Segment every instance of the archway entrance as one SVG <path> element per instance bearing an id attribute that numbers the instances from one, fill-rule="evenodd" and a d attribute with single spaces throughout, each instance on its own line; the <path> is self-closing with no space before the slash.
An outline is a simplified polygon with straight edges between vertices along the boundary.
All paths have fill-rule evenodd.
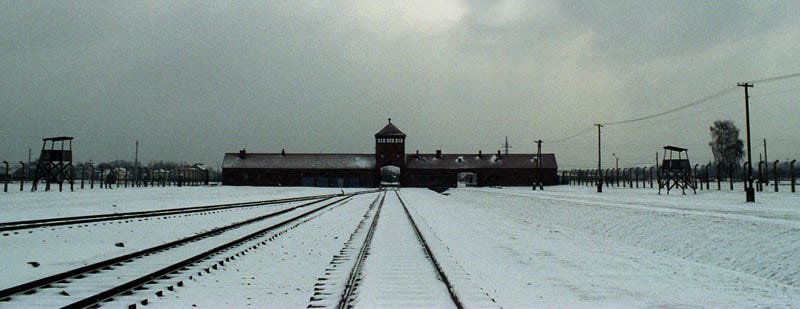
<path id="1" fill-rule="evenodd" d="M 462 172 L 457 174 L 457 179 L 458 187 L 477 186 L 478 182 L 478 178 L 476 173 L 470 172 Z"/>
<path id="2" fill-rule="evenodd" d="M 401 169 L 396 166 L 388 165 L 380 168 L 380 186 L 399 186 L 400 184 Z"/>

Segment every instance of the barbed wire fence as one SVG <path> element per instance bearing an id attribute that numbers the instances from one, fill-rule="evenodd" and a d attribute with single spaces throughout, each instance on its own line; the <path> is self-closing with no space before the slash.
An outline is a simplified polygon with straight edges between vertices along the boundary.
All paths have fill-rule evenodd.
<path id="1" fill-rule="evenodd" d="M 207 168 L 195 165 L 167 169 L 146 167 L 133 168 L 97 166 L 89 163 L 82 163 L 74 166 L 72 178 L 72 190 L 86 190 L 124 188 L 163 187 L 207 186 L 212 184 L 211 177 L 212 172 Z M 31 191 L 35 172 L 36 165 L 23 162 L 12 163 L 4 161 L 0 168 L 0 178 L 3 188 L 3 192 L 26 191 Z M 43 179 L 53 184 L 69 181 L 65 179 Z"/>
<path id="2" fill-rule="evenodd" d="M 595 168 L 579 168 L 575 167 L 560 172 L 563 184 L 594 186 L 601 182 L 608 188 L 657 188 L 662 179 L 658 160 L 653 161 L 640 158 L 623 167 L 604 168 L 599 170 Z M 709 116 L 710 112 L 743 101 L 739 98 L 731 100 L 726 95 L 733 94 L 737 87 L 731 86 L 699 99 L 662 112 L 621 120 L 602 122 L 597 124 L 606 127 L 623 126 L 631 130 L 655 126 L 668 126 L 680 116 L 672 115 L 682 111 L 692 111 L 692 116 L 703 115 Z M 699 190 L 736 190 L 745 186 L 746 169 L 748 162 L 731 166 L 721 166 L 709 161 L 690 166 L 693 184 Z M 760 192 L 769 191 L 779 192 L 784 191 L 796 192 L 796 174 L 795 170 L 796 160 L 790 159 L 767 161 L 764 148 L 764 159 L 753 160 L 752 168 L 756 182 L 755 190 Z M 559 145 L 581 141 L 594 133 L 594 127 L 588 124 L 585 128 L 565 137 L 552 139 L 544 143 Z M 762 84 L 791 79 L 800 77 L 800 73 L 760 79 L 747 82 Z M 796 86 L 789 89 L 780 89 L 756 95 L 760 98 L 800 91 Z M 779 135 L 772 139 L 786 144 L 787 136 Z M 590 144 L 581 147 L 571 146 L 561 148 L 579 148 L 583 151 L 590 150 Z M 758 142 L 753 149 L 761 149 Z M 702 145 L 694 145 L 699 149 Z"/>

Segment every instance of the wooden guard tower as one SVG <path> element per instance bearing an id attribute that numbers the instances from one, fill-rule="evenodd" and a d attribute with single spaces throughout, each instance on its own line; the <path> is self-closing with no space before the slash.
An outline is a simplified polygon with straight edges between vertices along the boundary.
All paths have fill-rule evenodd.
<path id="1" fill-rule="evenodd" d="M 671 189 L 678 187 L 682 189 L 682 193 L 686 194 L 687 187 L 692 189 L 696 195 L 696 187 L 692 180 L 692 172 L 687 149 L 673 146 L 664 146 L 664 155 L 661 168 L 660 169 L 658 182 L 659 184 L 659 195 L 662 189 L 666 188 L 667 195 Z M 673 158 L 677 152 L 677 159 Z"/>
<path id="2" fill-rule="evenodd" d="M 66 180 L 70 185 L 70 189 L 72 192 L 74 183 L 73 179 L 74 169 L 72 162 L 72 143 L 73 137 L 65 137 L 52 137 L 43 139 L 43 145 L 37 166 L 32 186 L 32 191 L 36 191 L 38 182 L 43 179 L 46 183 L 45 191 L 50 191 L 50 183 L 59 183 L 59 191 L 62 191 L 63 180 Z M 57 143 L 60 143 L 60 149 L 55 148 Z M 51 147 L 48 148 L 48 141 Z"/>

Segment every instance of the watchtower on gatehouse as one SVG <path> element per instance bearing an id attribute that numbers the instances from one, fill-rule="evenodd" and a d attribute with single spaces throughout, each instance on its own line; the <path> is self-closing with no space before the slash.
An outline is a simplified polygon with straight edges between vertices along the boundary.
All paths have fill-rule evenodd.
<path id="1" fill-rule="evenodd" d="M 391 123 L 391 118 L 388 118 L 388 124 L 375 135 L 376 146 L 375 151 L 375 168 L 377 169 L 380 183 L 387 184 L 398 185 L 400 180 L 400 173 L 405 167 L 405 142 L 406 134 L 399 130 L 395 125 Z"/>

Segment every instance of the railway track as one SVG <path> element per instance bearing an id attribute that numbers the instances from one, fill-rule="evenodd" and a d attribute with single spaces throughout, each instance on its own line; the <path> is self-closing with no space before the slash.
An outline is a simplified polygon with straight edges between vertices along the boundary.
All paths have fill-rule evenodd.
<path id="1" fill-rule="evenodd" d="M 225 226 L 192 236 L 149 248 L 22 284 L 0 291 L 0 306 L 85 308 L 95 306 L 120 297 L 130 298 L 138 290 L 146 289 L 148 285 L 187 271 L 195 265 L 237 248 L 245 248 L 240 251 L 223 258 L 197 273 L 200 276 L 211 268 L 216 268 L 262 245 L 288 230 L 322 214 L 325 210 L 347 203 L 353 195 L 365 192 L 338 196 L 316 196 L 310 202 Z M 143 299 L 139 303 L 146 304 L 148 299 Z M 183 281 L 179 281 L 176 285 L 181 286 Z"/>
<path id="2" fill-rule="evenodd" d="M 161 216 L 166 216 L 179 215 L 235 209 L 304 201 L 321 200 L 343 195 L 341 194 L 331 194 L 327 195 L 319 195 L 280 199 L 214 205 L 196 206 L 168 209 L 144 211 L 90 215 L 30 220 L 7 222 L 0 223 L 0 233 L 7 237 L 10 231 L 69 225 L 76 225 L 109 221 L 127 220 Z"/>
<path id="3" fill-rule="evenodd" d="M 458 308 L 465 307 L 430 246 L 398 192 L 394 189 L 392 193 L 384 192 L 376 198 L 342 250 L 332 260 L 323 277 L 319 278 L 314 294 L 310 299 L 309 308 L 350 308 L 360 305 L 368 307 L 398 306 L 402 307 L 435 306 L 450 306 Z"/>

